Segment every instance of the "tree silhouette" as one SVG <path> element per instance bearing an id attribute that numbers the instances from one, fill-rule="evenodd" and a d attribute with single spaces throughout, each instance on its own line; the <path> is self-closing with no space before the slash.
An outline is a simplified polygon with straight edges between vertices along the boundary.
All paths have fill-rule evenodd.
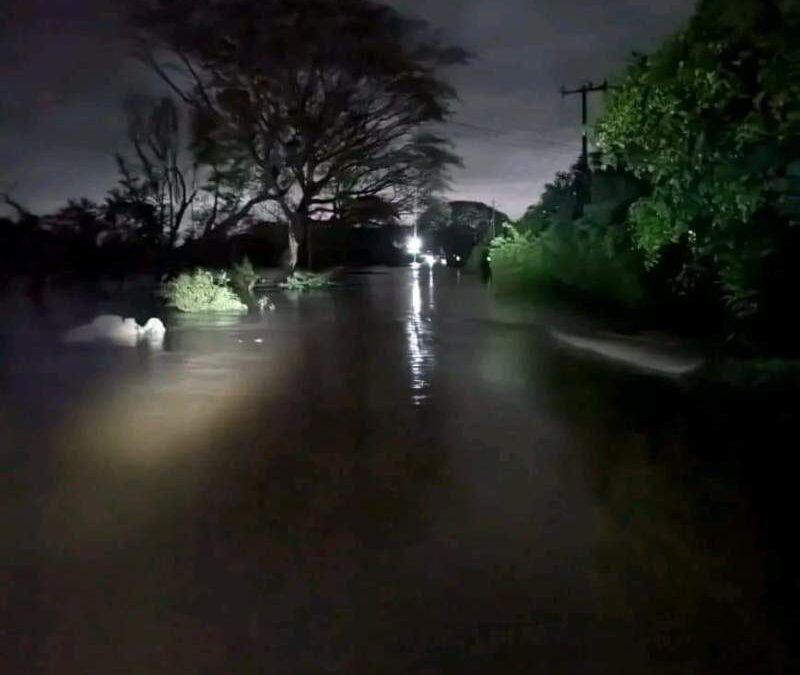
<path id="1" fill-rule="evenodd" d="M 251 186 L 247 198 L 218 226 L 222 230 L 232 227 L 259 204 L 274 203 L 290 224 L 290 249 L 295 251 L 313 221 L 331 221 L 352 213 L 354 205 L 382 203 L 382 210 L 410 211 L 457 159 L 433 125 L 448 118 L 456 92 L 439 77 L 440 68 L 466 62 L 468 55 L 459 48 L 444 46 L 424 23 L 408 20 L 391 8 L 365 0 L 232 0 L 228 2 L 154 0 L 136 14 L 143 33 L 147 61 L 203 122 L 205 149 L 214 148 L 227 165 L 236 164 L 238 178 Z"/>
<path id="2" fill-rule="evenodd" d="M 156 242 L 170 248 L 174 247 L 188 211 L 198 194 L 197 181 L 197 163 L 183 160 L 185 140 L 181 136 L 179 112 L 171 98 L 165 97 L 158 102 L 142 99 L 129 99 L 126 103 L 129 141 L 132 149 L 131 157 L 118 152 L 116 157 L 120 175 L 119 188 L 112 192 L 111 202 L 114 211 L 143 216 L 142 223 Z"/>

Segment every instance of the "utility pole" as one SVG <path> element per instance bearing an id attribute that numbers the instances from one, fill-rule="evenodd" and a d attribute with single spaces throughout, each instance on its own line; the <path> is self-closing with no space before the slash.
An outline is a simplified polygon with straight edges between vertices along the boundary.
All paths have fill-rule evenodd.
<path id="1" fill-rule="evenodd" d="M 591 171 L 589 163 L 588 130 L 588 94 L 598 92 L 605 92 L 610 88 L 606 80 L 598 86 L 590 81 L 580 87 L 569 90 L 562 86 L 561 91 L 562 97 L 579 94 L 581 95 L 582 111 L 582 147 L 580 181 L 578 186 L 575 213 L 575 217 L 581 217 L 584 212 L 584 206 L 591 202 Z"/>
<path id="2" fill-rule="evenodd" d="M 491 223 L 492 225 L 491 229 L 492 239 L 496 238 L 496 203 L 494 199 L 492 202 L 492 219 Z"/>
<path id="3" fill-rule="evenodd" d="M 605 92 L 610 88 L 606 80 L 601 85 L 596 85 L 590 81 L 578 88 L 569 90 L 562 86 L 561 91 L 562 97 L 573 95 L 580 94 L 582 99 L 582 162 L 588 176 L 589 167 L 588 146 L 588 94 L 596 92 Z"/>

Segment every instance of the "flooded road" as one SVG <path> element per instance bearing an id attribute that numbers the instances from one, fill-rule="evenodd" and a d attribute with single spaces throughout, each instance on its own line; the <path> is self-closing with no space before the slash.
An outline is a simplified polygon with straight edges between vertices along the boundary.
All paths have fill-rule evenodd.
<path id="1" fill-rule="evenodd" d="M 339 288 L 303 296 L 277 295 L 277 311 L 261 317 L 171 318 L 164 350 L 58 344 L 58 331 L 92 318 L 88 308 L 75 317 L 58 301 L 13 320 L 0 339 L 0 523 L 0 672 L 16 674 L 385 673 L 792 673 L 796 583 L 787 543 L 792 530 L 782 453 L 796 444 L 781 438 L 779 425 L 759 426 L 758 412 L 698 394 L 690 383 L 675 383 L 598 361 L 560 347 L 533 317 L 493 298 L 478 282 L 447 269 L 422 269 L 351 274 Z M 93 313 L 126 311 L 111 304 L 90 307 Z M 763 473 L 753 469 L 748 458 L 763 458 Z"/>

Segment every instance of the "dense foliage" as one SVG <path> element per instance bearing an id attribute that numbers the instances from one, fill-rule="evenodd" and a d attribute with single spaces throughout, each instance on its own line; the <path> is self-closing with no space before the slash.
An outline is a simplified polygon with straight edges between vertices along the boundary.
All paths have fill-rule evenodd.
<path id="1" fill-rule="evenodd" d="M 585 204 L 581 192 L 586 185 L 581 163 L 577 162 L 567 171 L 559 172 L 553 181 L 546 186 L 539 201 L 528 208 L 522 218 L 504 230 L 504 234 L 493 241 L 488 252 L 477 255 L 489 255 L 496 286 L 501 292 L 524 291 L 539 299 L 574 301 L 613 311 L 637 309 L 646 298 L 644 257 L 636 251 L 626 228 L 629 207 L 641 193 L 641 186 L 634 177 L 619 171 L 596 171 L 593 180 L 594 203 Z M 476 269 L 479 261 L 472 257 L 470 266 Z"/>
<path id="2" fill-rule="evenodd" d="M 769 301 L 765 296 L 798 277 L 790 273 L 798 254 L 796 161 L 800 158 L 800 44 L 796 39 L 800 26 L 799 3 L 776 0 L 708 0 L 702 3 L 690 24 L 650 56 L 637 56 L 609 101 L 607 112 L 596 128 L 596 140 L 605 163 L 624 167 L 653 186 L 650 194 L 633 205 L 630 220 L 632 236 L 652 267 L 670 245 L 681 244 L 688 250 L 683 278 L 691 284 L 691 276 L 713 274 L 731 313 L 740 320 L 755 317 Z"/>
<path id="3" fill-rule="evenodd" d="M 796 39 L 800 25 L 800 3 L 786 0 L 703 0 L 691 22 L 652 55 L 636 55 L 618 85 L 612 89 L 605 112 L 594 129 L 598 149 L 588 190 L 578 166 L 558 175 L 518 223 L 513 234 L 495 243 L 491 255 L 496 276 L 502 285 L 555 289 L 559 294 L 629 306 L 643 300 L 644 320 L 720 332 L 738 345 L 796 354 L 800 336 L 789 319 L 800 283 L 800 46 Z"/>

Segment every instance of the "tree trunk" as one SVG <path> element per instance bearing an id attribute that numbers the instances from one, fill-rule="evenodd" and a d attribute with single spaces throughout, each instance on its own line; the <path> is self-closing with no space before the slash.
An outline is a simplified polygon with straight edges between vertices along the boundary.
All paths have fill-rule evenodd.
<path id="1" fill-rule="evenodd" d="M 289 217 L 289 255 L 291 263 L 291 271 L 297 266 L 300 246 L 304 244 L 309 245 L 308 236 L 309 232 L 308 227 L 308 216 L 302 205 L 293 213 L 286 213 Z M 308 263 L 308 251 L 305 259 Z"/>
<path id="2" fill-rule="evenodd" d="M 286 267 L 288 268 L 289 273 L 293 273 L 297 265 L 298 259 L 299 242 L 295 234 L 294 228 L 292 224 L 288 224 L 287 228 L 288 234 L 288 247 L 284 258 Z"/>
<path id="3" fill-rule="evenodd" d="M 305 241 L 306 247 L 306 264 L 308 271 L 313 271 L 313 259 L 312 222 L 307 216 L 304 220 Z"/>

